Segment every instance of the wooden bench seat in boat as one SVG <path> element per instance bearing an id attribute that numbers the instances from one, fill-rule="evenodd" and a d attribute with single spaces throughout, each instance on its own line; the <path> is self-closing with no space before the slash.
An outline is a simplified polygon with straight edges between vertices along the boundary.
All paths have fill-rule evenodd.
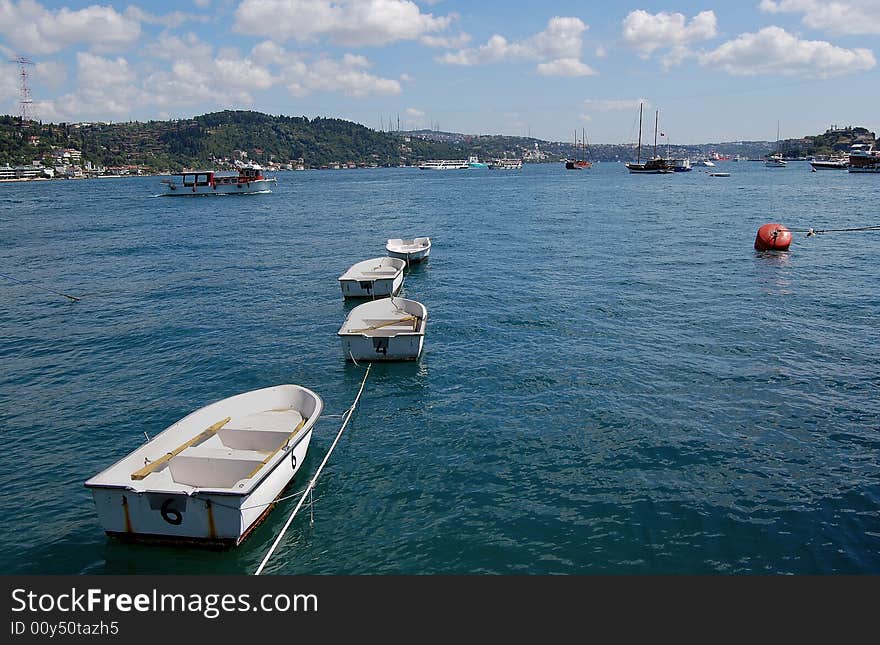
<path id="1" fill-rule="evenodd" d="M 370 336 L 392 336 L 401 332 L 411 332 L 416 330 L 420 320 L 412 316 L 402 316 L 401 318 L 393 319 L 363 319 L 364 327 L 350 331 L 360 333 L 365 333 Z"/>
<path id="2" fill-rule="evenodd" d="M 241 479 L 252 476 L 294 437 L 307 421 L 296 409 L 283 409 L 262 411 L 232 420 L 231 416 L 214 424 L 186 442 L 130 475 L 133 480 L 140 480 L 168 465 L 173 481 L 199 487 L 227 487 L 218 482 L 236 482 Z M 209 466 L 217 471 L 212 475 L 204 469 Z"/>

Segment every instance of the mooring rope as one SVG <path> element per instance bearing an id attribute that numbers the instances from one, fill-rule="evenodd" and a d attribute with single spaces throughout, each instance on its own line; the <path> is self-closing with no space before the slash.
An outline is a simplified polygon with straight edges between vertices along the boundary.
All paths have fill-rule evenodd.
<path id="1" fill-rule="evenodd" d="M 305 490 L 297 505 L 291 514 L 269 550 L 260 564 L 254 575 L 260 575 L 268 561 L 278 546 L 296 515 L 302 506 L 306 498 L 312 491 L 323 469 L 341 437 L 347 425 L 357 406 L 365 386 L 372 364 L 368 365 L 358 392 L 351 406 L 346 412 L 344 421 L 333 442 L 323 460 Z"/>
<path id="2" fill-rule="evenodd" d="M 2 277 L 23 285 L 32 287 L 58 295 L 65 297 L 72 301 L 79 301 L 81 298 L 57 291 L 40 286 L 34 285 L 18 279 L 12 276 L 6 274 L 0 273 L 0 277 Z"/>
<path id="3" fill-rule="evenodd" d="M 831 232 L 850 232 L 873 231 L 880 231 L 880 225 L 872 225 L 870 226 L 834 229 L 816 229 L 812 228 L 804 229 L 799 229 L 793 228 L 788 230 L 792 232 L 801 233 L 806 233 L 808 237 Z"/>

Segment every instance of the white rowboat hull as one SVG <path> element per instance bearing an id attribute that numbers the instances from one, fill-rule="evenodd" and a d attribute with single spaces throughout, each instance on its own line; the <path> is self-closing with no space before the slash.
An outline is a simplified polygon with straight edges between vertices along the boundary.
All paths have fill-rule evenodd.
<path id="1" fill-rule="evenodd" d="M 92 492 L 99 520 L 108 536 L 135 541 L 175 543 L 196 543 L 212 546 L 238 546 L 270 511 L 278 498 L 304 462 L 312 434 L 310 429 L 294 448 L 250 495 L 242 496 L 211 493 L 177 494 L 163 491 L 151 492 L 139 492 L 108 488 L 93 488 Z"/>
<path id="2" fill-rule="evenodd" d="M 244 393 L 221 400 L 199 409 L 173 424 L 125 457 L 84 483 L 92 494 L 100 522 L 108 535 L 138 541 L 178 542 L 228 546 L 238 545 L 266 515 L 305 460 L 313 428 L 323 409 L 323 402 L 314 392 L 297 385 L 285 384 Z"/>

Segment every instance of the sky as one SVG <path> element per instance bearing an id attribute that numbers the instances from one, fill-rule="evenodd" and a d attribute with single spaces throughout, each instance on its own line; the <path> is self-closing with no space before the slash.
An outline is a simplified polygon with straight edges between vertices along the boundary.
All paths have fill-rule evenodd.
<path id="1" fill-rule="evenodd" d="M 0 50 L 7 62 L 0 69 L 0 114 L 20 114 L 22 68 L 30 96 L 29 115 L 45 122 L 139 121 L 184 118 L 225 109 L 248 109 L 275 115 L 343 118 L 377 130 L 430 128 L 450 132 L 528 136 L 551 141 L 572 141 L 583 136 L 590 143 L 632 143 L 638 138 L 639 106 L 644 106 L 643 139 L 652 138 L 655 118 L 667 144 L 689 144 L 802 137 L 849 125 L 880 130 L 880 73 L 880 0 L 596 1 L 534 0 L 215 0 L 116 2 L 51 2 L 47 0 L 0 0 Z"/>

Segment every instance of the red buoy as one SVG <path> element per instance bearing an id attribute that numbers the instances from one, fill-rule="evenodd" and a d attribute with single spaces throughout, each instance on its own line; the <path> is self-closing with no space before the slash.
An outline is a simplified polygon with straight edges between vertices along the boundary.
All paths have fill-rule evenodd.
<path id="1" fill-rule="evenodd" d="M 791 244 L 792 238 L 792 234 L 784 225 L 776 223 L 768 223 L 759 228 L 755 239 L 754 248 L 759 251 L 772 250 L 787 250 Z"/>

